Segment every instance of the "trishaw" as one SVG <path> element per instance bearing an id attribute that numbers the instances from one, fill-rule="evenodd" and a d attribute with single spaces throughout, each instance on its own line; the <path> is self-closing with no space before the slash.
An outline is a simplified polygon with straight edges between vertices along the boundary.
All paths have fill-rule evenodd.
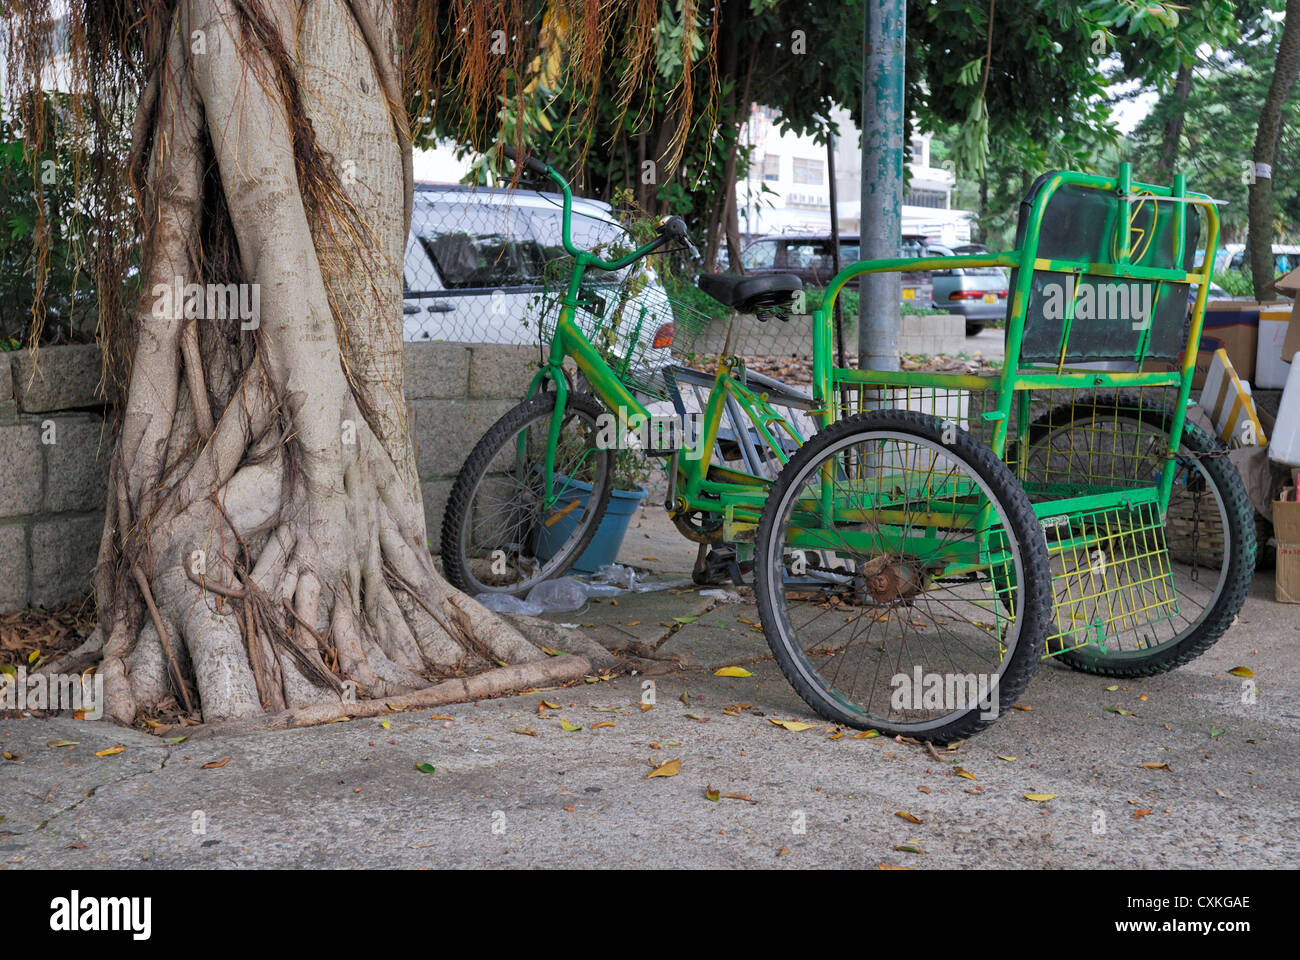
<path id="1" fill-rule="evenodd" d="M 1181 175 L 1169 187 L 1134 183 L 1127 163 L 1114 178 L 1060 171 L 1040 176 L 1021 205 L 1016 248 L 1011 252 L 856 262 L 837 273 L 812 317 L 791 315 L 801 287 L 797 277 L 703 275 L 697 285 L 733 311 L 702 410 L 685 410 L 680 383 L 705 376 L 687 365 L 710 330 L 707 317 L 664 294 L 641 259 L 676 245 L 694 250 L 678 217 L 665 220 L 653 241 L 610 260 L 574 247 L 570 239 L 571 191 L 551 167 L 529 158 L 524 167 L 555 182 L 564 196 L 563 247 L 572 258 L 567 285 L 544 302 L 540 324 L 543 359 L 525 400 L 494 423 L 470 454 L 449 496 L 440 539 L 444 569 L 450 582 L 467 592 L 522 594 L 566 571 L 590 542 L 610 497 L 618 445 L 629 427 L 670 401 L 688 442 L 659 450 L 667 475 L 666 507 L 684 536 L 725 547 L 752 564 L 752 586 L 764 632 L 783 674 L 815 712 L 836 723 L 942 743 L 969 737 L 1016 703 L 1042 657 L 1105 676 L 1137 677 L 1172 669 L 1205 651 L 1231 623 L 1245 598 L 1256 556 L 1253 512 L 1223 445 L 1188 421 L 1195 359 L 1219 228 L 1214 200 L 1187 191 Z M 1004 367 L 993 377 L 858 369 L 834 361 L 833 305 L 853 278 L 870 272 L 993 267 L 1010 270 Z M 734 335 L 740 320 L 811 324 L 812 393 L 799 405 L 785 388 L 748 372 Z M 722 436 L 761 453 L 761 463 L 726 455 Z"/>

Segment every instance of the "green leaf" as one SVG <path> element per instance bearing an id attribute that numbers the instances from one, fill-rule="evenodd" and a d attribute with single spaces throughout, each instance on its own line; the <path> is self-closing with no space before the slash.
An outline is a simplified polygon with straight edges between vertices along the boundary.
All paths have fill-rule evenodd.
<path id="1" fill-rule="evenodd" d="M 436 768 L 432 764 L 426 763 L 416 763 L 415 768 L 419 771 L 428 774 L 432 774 L 436 772 Z"/>

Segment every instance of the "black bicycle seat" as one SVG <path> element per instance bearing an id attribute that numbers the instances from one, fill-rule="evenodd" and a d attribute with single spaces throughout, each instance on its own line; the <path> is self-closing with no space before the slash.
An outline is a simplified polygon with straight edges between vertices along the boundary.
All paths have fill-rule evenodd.
<path id="1" fill-rule="evenodd" d="M 764 274 L 753 276 L 745 276 L 734 274 L 700 274 L 696 284 L 701 290 L 720 302 L 743 313 L 753 312 L 756 308 L 777 306 L 790 302 L 802 288 L 801 278 L 792 274 Z"/>

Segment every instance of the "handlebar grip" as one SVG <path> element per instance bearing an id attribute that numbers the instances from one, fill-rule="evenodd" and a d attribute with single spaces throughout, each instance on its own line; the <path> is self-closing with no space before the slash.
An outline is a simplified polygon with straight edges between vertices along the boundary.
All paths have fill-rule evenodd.
<path id="1" fill-rule="evenodd" d="M 546 164 L 530 156 L 521 162 L 525 169 L 540 176 L 545 176 L 549 175 L 549 169 Z M 520 164 L 519 152 L 512 145 L 503 145 L 502 150 L 504 156 Z"/>

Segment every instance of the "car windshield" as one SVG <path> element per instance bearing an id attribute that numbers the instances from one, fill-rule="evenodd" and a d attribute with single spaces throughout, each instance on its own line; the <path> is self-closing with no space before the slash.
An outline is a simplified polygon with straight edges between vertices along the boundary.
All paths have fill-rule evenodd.
<path id="1" fill-rule="evenodd" d="M 436 202 L 425 207 L 417 237 L 447 289 L 488 289 L 537 286 L 565 275 L 572 262 L 562 246 L 562 209 L 557 202 L 553 208 L 507 203 L 474 202 L 468 197 L 451 202 Z M 618 224 L 574 209 L 571 235 L 576 248 L 592 251 L 607 259 L 630 251 L 631 240 Z M 411 283 L 411 289 L 420 289 L 428 284 Z"/>

